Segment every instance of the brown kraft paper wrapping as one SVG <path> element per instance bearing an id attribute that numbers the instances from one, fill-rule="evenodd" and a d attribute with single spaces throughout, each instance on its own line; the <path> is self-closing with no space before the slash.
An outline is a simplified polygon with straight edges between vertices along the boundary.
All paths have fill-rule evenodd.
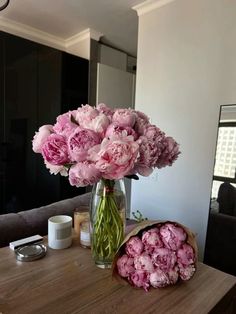
<path id="1" fill-rule="evenodd" d="M 113 261 L 112 268 L 112 277 L 116 279 L 119 282 L 123 284 L 129 284 L 128 280 L 125 278 L 120 276 L 117 269 L 117 262 L 118 258 L 124 254 L 125 254 L 125 244 L 132 236 L 136 236 L 141 234 L 144 231 L 146 231 L 159 224 L 164 225 L 162 224 L 170 223 L 175 224 L 175 225 L 180 227 L 186 232 L 187 236 L 186 243 L 190 245 L 193 249 L 195 254 L 195 268 L 197 268 L 197 264 L 198 250 L 195 234 L 188 228 L 185 226 L 179 223 L 174 221 L 164 220 L 146 220 L 136 224 L 138 225 L 131 231 L 126 235 L 115 256 Z"/>

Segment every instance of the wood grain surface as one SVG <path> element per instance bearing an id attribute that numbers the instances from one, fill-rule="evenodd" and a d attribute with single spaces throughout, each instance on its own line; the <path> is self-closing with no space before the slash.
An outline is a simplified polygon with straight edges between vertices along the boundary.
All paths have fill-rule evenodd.
<path id="1" fill-rule="evenodd" d="M 93 262 L 91 255 L 91 251 L 80 247 L 76 238 L 74 237 L 72 247 L 62 250 L 56 250 L 48 249 L 47 255 L 40 260 L 29 262 L 20 262 L 15 259 L 14 252 L 7 247 L 0 249 L 0 314 L 26 314 L 30 313 L 37 314 L 65 314 L 84 313 L 88 314 L 99 313 L 105 314 L 126 313 L 166 313 L 181 314 L 189 313 L 194 314 L 211 313 L 227 313 L 224 307 L 231 306 L 231 312 L 235 309 L 232 301 L 235 297 L 236 277 L 224 273 L 199 263 L 197 272 L 191 280 L 174 286 L 160 289 L 151 289 L 148 293 L 141 289 L 135 289 L 128 285 L 124 286 L 112 279 L 110 270 L 103 270 L 96 267 Z"/>

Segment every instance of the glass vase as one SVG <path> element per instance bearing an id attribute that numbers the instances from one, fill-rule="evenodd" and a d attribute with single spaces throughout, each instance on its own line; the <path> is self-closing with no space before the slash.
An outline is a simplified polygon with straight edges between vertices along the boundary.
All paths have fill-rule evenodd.
<path id="1" fill-rule="evenodd" d="M 90 210 L 90 218 L 91 246 L 93 258 L 97 266 L 101 268 L 110 268 L 115 254 L 117 250 L 124 238 L 126 213 L 126 197 L 124 181 L 122 180 L 114 180 L 102 179 L 93 186 Z"/>

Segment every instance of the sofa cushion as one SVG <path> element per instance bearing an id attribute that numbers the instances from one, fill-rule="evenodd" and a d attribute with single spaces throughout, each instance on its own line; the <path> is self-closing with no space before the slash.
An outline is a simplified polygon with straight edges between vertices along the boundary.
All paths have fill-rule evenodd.
<path id="1" fill-rule="evenodd" d="M 0 215 L 0 247 L 7 246 L 10 242 L 26 237 L 37 234 L 46 235 L 48 231 L 48 220 L 51 216 L 58 215 L 68 215 L 73 216 L 74 209 L 83 205 L 89 205 L 90 201 L 91 193 L 85 193 L 87 194 L 80 195 L 73 198 L 64 200 L 40 207 L 29 210 L 16 213 L 12 213 L 3 215 Z"/>

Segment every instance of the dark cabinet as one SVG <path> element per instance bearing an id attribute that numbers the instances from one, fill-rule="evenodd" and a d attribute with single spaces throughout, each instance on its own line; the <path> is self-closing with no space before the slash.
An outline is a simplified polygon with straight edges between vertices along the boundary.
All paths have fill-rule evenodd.
<path id="1" fill-rule="evenodd" d="M 33 153 L 31 141 L 35 132 L 42 124 L 53 124 L 60 113 L 75 109 L 83 103 L 87 103 L 88 97 L 88 60 L 83 59 L 49 47 L 2 32 L 0 32 L 0 190 L 0 213 L 11 212 L 33 208 L 69 197 L 84 193 L 84 189 L 70 187 L 68 180 L 59 176 L 50 175 L 44 165 L 42 157 L 38 154 Z"/>

